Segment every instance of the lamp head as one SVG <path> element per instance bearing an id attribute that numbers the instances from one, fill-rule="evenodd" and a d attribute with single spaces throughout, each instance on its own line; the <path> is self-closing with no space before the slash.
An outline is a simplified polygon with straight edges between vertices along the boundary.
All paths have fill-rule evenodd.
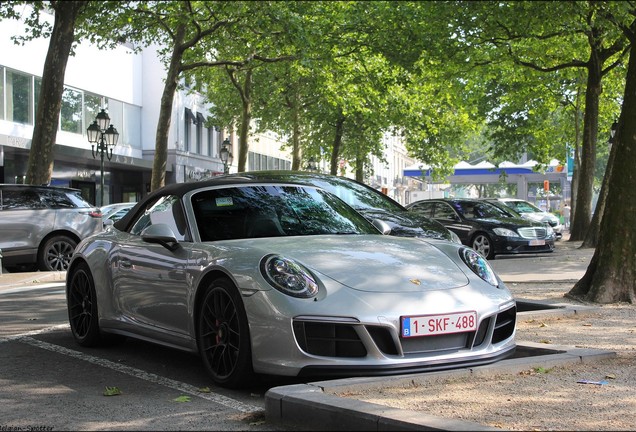
<path id="1" fill-rule="evenodd" d="M 110 125 L 103 135 L 106 143 L 109 146 L 114 146 L 117 144 L 118 140 L 119 134 L 116 129 L 113 125 Z"/>
<path id="2" fill-rule="evenodd" d="M 98 141 L 101 131 L 97 122 L 98 121 L 93 121 L 93 122 L 87 129 L 87 133 L 88 141 L 91 143 L 95 143 Z"/>
<path id="3" fill-rule="evenodd" d="M 223 142 L 220 151 L 220 158 L 224 165 L 227 165 L 230 160 L 231 154 L 230 149 L 229 151 L 230 142 L 228 138 L 226 138 Z"/>
<path id="4" fill-rule="evenodd" d="M 100 112 L 101 113 L 97 113 L 96 120 L 101 131 L 102 130 L 103 131 L 107 129 L 110 123 L 110 118 L 103 108 Z"/>

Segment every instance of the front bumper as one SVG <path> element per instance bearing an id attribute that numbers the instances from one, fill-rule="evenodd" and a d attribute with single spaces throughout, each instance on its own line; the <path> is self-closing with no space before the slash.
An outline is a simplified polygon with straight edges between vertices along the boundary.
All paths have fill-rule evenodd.
<path id="1" fill-rule="evenodd" d="M 543 253 L 548 253 L 553 252 L 555 248 L 554 239 L 544 239 L 544 245 L 532 245 L 530 240 L 521 238 L 499 237 L 495 241 L 495 254 L 520 254 Z"/>

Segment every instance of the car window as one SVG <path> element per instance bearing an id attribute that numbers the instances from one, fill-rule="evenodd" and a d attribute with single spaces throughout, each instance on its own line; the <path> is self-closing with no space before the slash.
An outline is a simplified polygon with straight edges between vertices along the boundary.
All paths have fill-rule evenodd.
<path id="1" fill-rule="evenodd" d="M 425 216 L 430 217 L 435 203 L 433 202 L 418 202 L 413 204 L 410 208 Z"/>
<path id="2" fill-rule="evenodd" d="M 41 199 L 39 194 L 35 190 L 28 188 L 2 188 L 2 209 L 5 210 L 39 209 L 47 208 L 45 204 Z"/>
<path id="3" fill-rule="evenodd" d="M 456 217 L 456 213 L 451 206 L 446 203 L 437 203 L 434 209 L 434 217 L 441 219 L 453 219 Z"/>
<path id="4" fill-rule="evenodd" d="M 75 205 L 73 199 L 70 197 L 74 194 L 44 189 L 39 191 L 43 201 L 47 207 L 52 208 L 66 208 L 85 207 L 85 204 Z"/>
<path id="5" fill-rule="evenodd" d="M 160 223 L 167 224 L 173 231 L 177 240 L 182 241 L 186 239 L 186 225 L 183 211 L 180 200 L 177 196 L 169 195 L 161 196 L 149 204 L 145 211 L 141 212 L 136 220 L 131 226 L 130 233 L 134 235 L 140 235 L 143 230 L 149 226 Z"/>
<path id="6" fill-rule="evenodd" d="M 357 212 L 333 195 L 319 189 L 302 187 L 269 185 L 269 186 L 233 187 L 207 190 L 193 195 L 191 201 L 201 240 L 206 241 L 291 235 L 312 235 L 346 233 L 369 234 L 378 234 L 377 230 Z"/>
<path id="7" fill-rule="evenodd" d="M 127 214 L 130 209 L 128 208 L 123 208 L 113 213 L 106 218 L 109 219 L 115 222 L 119 220 L 124 216 Z"/>
<path id="8" fill-rule="evenodd" d="M 464 202 L 458 203 L 465 218 L 469 219 L 480 218 L 506 217 L 510 217 L 508 213 L 500 208 L 492 204 L 485 202 L 481 202 L 466 201 Z"/>
<path id="9" fill-rule="evenodd" d="M 81 192 L 77 192 L 66 192 L 65 195 L 66 199 L 71 203 L 70 206 L 80 208 L 90 208 L 95 207 L 89 203 L 81 196 Z"/>

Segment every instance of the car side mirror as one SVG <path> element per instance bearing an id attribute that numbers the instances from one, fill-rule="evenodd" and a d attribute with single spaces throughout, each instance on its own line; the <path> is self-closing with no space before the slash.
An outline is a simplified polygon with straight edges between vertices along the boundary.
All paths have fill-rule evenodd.
<path id="1" fill-rule="evenodd" d="M 389 235 L 391 231 L 391 229 L 389 225 L 385 222 L 379 219 L 374 219 L 373 218 L 372 223 L 383 235 Z"/>
<path id="2" fill-rule="evenodd" d="M 141 235 L 142 240 L 149 243 L 158 243 L 165 247 L 171 251 L 175 251 L 179 246 L 179 244 L 174 233 L 169 225 L 160 223 L 151 225 L 142 230 Z"/>

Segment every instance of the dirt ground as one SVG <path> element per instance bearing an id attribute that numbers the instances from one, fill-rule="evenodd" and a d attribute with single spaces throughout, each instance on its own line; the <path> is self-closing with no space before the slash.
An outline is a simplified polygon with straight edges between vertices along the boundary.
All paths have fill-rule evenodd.
<path id="1" fill-rule="evenodd" d="M 527 341 L 549 345 L 561 345 L 608 350 L 618 353 L 615 358 L 546 369 L 536 368 L 513 374 L 490 375 L 439 379 L 416 387 L 378 389 L 343 395 L 365 401 L 403 409 L 425 412 L 430 415 L 469 421 L 506 430 L 635 430 L 636 396 L 636 306 L 626 304 L 602 305 L 596 310 L 583 314 L 564 317 L 547 317 L 540 319 L 520 319 L 517 328 L 517 342 Z M 572 285 L 563 283 L 535 285 L 521 283 L 508 285 L 515 297 L 533 300 L 547 300 L 552 303 L 576 303 L 563 297 Z"/>

